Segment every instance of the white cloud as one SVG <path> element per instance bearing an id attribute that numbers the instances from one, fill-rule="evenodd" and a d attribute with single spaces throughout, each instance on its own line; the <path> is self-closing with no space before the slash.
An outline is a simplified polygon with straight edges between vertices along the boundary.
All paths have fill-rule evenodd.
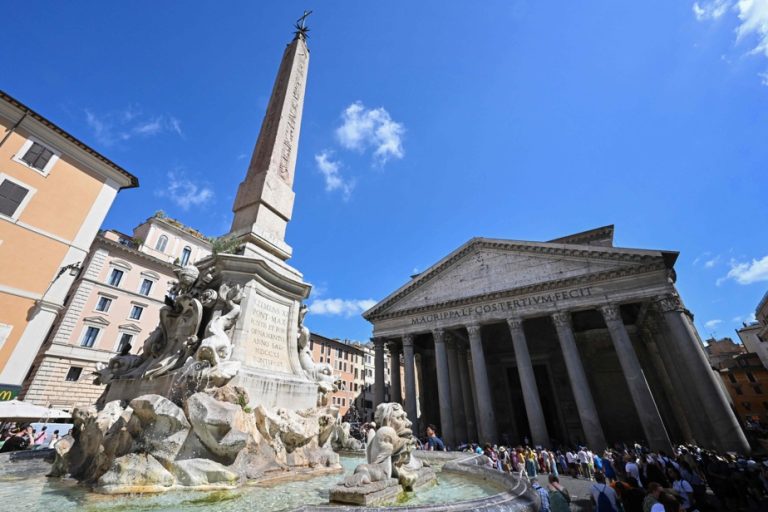
<path id="1" fill-rule="evenodd" d="M 717 280 L 717 286 L 729 279 L 734 279 L 738 284 L 746 285 L 763 281 L 768 281 L 768 254 L 759 260 L 752 259 L 752 262 L 739 262 L 731 259 L 729 272 L 723 277 Z"/>
<path id="2" fill-rule="evenodd" d="M 722 320 L 718 319 L 714 319 L 708 321 L 704 323 L 705 328 L 711 330 L 715 328 L 720 324 L 722 323 Z"/>
<path id="3" fill-rule="evenodd" d="M 85 119 L 87 124 L 91 129 L 96 140 L 104 146 L 112 146 L 121 141 L 126 141 L 138 136 L 147 137 L 158 135 L 164 133 L 174 133 L 183 137 L 181 123 L 176 117 L 163 115 L 157 116 L 145 116 L 138 107 L 132 106 L 120 111 L 114 111 L 99 115 L 90 110 L 85 109 Z"/>
<path id="4" fill-rule="evenodd" d="M 755 45 L 748 53 L 762 55 L 768 58 L 768 0 L 739 0 L 734 3 L 729 0 L 711 0 L 703 2 L 695 2 L 692 8 L 696 19 L 700 21 L 716 20 L 723 16 L 732 6 L 739 19 L 739 24 L 736 29 L 736 42 L 739 43 L 749 39 L 756 41 Z M 768 72 L 764 71 L 758 74 L 762 84 L 768 86 Z"/>
<path id="5" fill-rule="evenodd" d="M 741 23 L 737 29 L 737 42 L 742 40 L 747 37 L 756 36 L 758 40 L 757 46 L 750 53 L 761 53 L 768 58 L 768 1 L 764 0 L 738 0 L 736 6 Z"/>
<path id="6" fill-rule="evenodd" d="M 692 9 L 697 20 L 701 21 L 710 20 L 716 20 L 723 16 L 730 6 L 730 2 L 727 0 L 713 0 L 708 2 L 694 2 Z"/>
<path id="7" fill-rule="evenodd" d="M 325 150 L 315 155 L 315 159 L 318 169 L 324 177 L 325 183 L 325 190 L 329 192 L 339 189 L 342 192 L 344 200 L 348 200 L 354 187 L 354 182 L 344 179 L 339 171 L 342 164 L 338 161 L 331 160 L 331 151 Z"/>
<path id="8" fill-rule="evenodd" d="M 160 197 L 165 197 L 169 199 L 185 211 L 194 206 L 200 206 L 205 204 L 212 200 L 214 195 L 213 190 L 207 186 L 195 183 L 182 173 L 178 171 L 172 171 L 167 173 L 168 181 L 166 188 L 155 193 Z"/>
<path id="9" fill-rule="evenodd" d="M 349 317 L 360 314 L 373 306 L 378 302 L 372 299 L 352 300 L 328 298 L 315 300 L 309 305 L 309 312 L 313 314 L 321 315 L 342 316 Z"/>
<path id="10" fill-rule="evenodd" d="M 717 265 L 717 264 L 720 260 L 720 256 L 719 255 L 708 260 L 704 263 L 704 267 L 707 268 L 712 268 Z"/>
<path id="11" fill-rule="evenodd" d="M 368 109 L 359 101 L 348 106 L 342 114 L 343 123 L 336 131 L 336 137 L 341 146 L 347 149 L 363 152 L 370 148 L 374 148 L 373 155 L 377 163 L 382 165 L 392 158 L 403 159 L 404 153 L 402 142 L 405 129 L 401 123 L 395 122 L 384 108 Z"/>

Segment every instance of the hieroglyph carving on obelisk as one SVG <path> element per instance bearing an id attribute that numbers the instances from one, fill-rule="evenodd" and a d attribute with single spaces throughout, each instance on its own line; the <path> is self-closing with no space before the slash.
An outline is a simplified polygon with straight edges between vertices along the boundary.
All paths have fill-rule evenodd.
<path id="1" fill-rule="evenodd" d="M 284 240 L 287 223 L 291 218 L 295 194 L 292 188 L 294 177 L 309 59 L 309 53 L 306 43 L 306 28 L 302 24 L 293 40 L 285 50 L 261 129 L 245 179 L 240 185 L 233 208 L 235 214 L 230 233 L 245 242 L 246 254 L 259 252 L 257 248 L 263 249 L 283 260 L 290 258 L 291 249 Z"/>

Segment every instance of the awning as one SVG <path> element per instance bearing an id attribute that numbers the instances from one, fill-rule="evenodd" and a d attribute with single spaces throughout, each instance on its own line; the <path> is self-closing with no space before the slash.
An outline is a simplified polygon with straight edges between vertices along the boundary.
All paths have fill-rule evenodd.
<path id="1" fill-rule="evenodd" d="M 0 401 L 0 420 L 5 421 L 33 421 L 71 418 L 71 414 L 57 409 L 44 407 L 18 400 L 11 400 L 7 401 Z"/>

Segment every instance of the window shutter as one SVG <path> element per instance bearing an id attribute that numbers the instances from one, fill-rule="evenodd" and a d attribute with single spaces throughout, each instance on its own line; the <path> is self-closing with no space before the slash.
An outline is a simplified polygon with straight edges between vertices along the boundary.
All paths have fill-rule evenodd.
<path id="1" fill-rule="evenodd" d="M 43 152 L 45 148 L 40 144 L 35 142 L 32 145 L 22 158 L 24 162 L 33 167 L 35 166 L 35 162 L 39 156 L 40 157 Z"/>
<path id="2" fill-rule="evenodd" d="M 15 213 L 21 203 L 29 191 L 25 188 L 14 183 L 8 180 L 4 180 L 0 185 L 0 213 L 4 215 L 11 216 Z"/>

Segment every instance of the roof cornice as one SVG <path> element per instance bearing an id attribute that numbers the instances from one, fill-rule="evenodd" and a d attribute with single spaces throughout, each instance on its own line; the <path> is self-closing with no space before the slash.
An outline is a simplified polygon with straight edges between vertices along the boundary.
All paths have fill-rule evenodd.
<path id="1" fill-rule="evenodd" d="M 121 188 L 134 188 L 139 186 L 139 182 L 138 178 L 111 160 L 78 139 L 48 119 L 44 117 L 5 92 L 0 89 L 0 100 L 17 112 L 18 119 L 9 119 L 13 122 L 17 122 L 23 116 L 26 114 L 27 118 L 31 118 L 67 141 L 103 165 L 122 176 L 122 181 L 127 184 L 121 186 Z M 30 128 L 23 122 L 21 126 L 26 130 Z M 8 115 L 13 110 L 6 108 Z"/>
<path id="2" fill-rule="evenodd" d="M 127 253 L 134 257 L 137 257 L 163 267 L 172 271 L 177 267 L 171 263 L 170 263 L 135 249 L 106 238 L 100 235 L 96 238 L 95 243 L 100 243 L 114 249 L 117 249 Z"/>
<path id="3" fill-rule="evenodd" d="M 477 249 L 504 249 L 541 255 L 552 255 L 564 257 L 599 259 L 625 262 L 634 264 L 632 273 L 638 273 L 669 268 L 662 251 L 565 244 L 546 242 L 530 242 L 477 238 L 473 238 L 423 273 L 418 276 L 370 309 L 363 313 L 363 317 L 368 320 L 386 318 L 387 314 L 380 314 L 395 303 L 440 274 L 456 262 Z M 612 277 L 625 269 L 613 269 L 608 271 L 565 279 L 545 282 L 505 291 L 469 297 L 465 299 L 427 306 L 431 308 L 458 305 L 480 300 L 510 296 L 559 287 L 568 284 L 581 282 L 588 277 L 608 274 Z M 418 312 L 423 308 L 416 308 L 408 311 Z"/>

